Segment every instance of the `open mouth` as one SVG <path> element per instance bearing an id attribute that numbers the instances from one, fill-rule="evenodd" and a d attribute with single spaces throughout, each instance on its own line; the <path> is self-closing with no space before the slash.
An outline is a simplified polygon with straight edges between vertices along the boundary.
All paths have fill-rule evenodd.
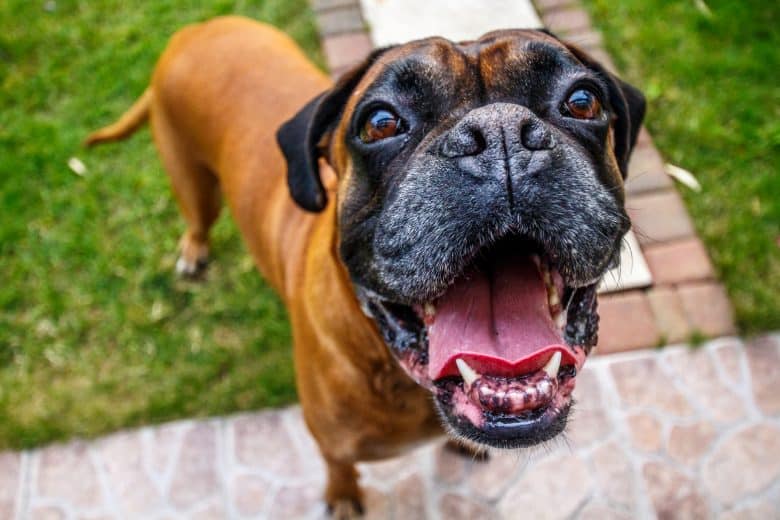
<path id="1" fill-rule="evenodd" d="M 595 297 L 597 282 L 580 285 L 565 281 L 551 259 L 537 243 L 513 236 L 481 251 L 441 295 L 430 301 L 407 305 L 386 302 L 372 294 L 366 294 L 364 304 L 404 369 L 416 381 L 434 394 L 438 409 L 455 434 L 488 445 L 507 448 L 531 445 L 555 437 L 565 426 L 576 377 L 596 339 L 598 320 Z"/>

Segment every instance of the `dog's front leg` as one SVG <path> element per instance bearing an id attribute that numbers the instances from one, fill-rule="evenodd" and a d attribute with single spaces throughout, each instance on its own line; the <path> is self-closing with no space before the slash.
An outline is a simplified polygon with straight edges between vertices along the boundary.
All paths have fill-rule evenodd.
<path id="1" fill-rule="evenodd" d="M 328 480 L 325 494 L 325 498 L 330 515 L 335 519 L 350 519 L 360 517 L 363 513 L 362 493 L 358 484 L 358 472 L 353 463 L 342 463 L 326 457 L 328 473 Z"/>

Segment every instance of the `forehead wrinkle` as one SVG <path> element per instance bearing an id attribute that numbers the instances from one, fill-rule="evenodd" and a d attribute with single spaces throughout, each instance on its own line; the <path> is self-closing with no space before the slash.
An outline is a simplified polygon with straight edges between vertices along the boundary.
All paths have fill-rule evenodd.
<path id="1" fill-rule="evenodd" d="M 385 69 L 374 83 L 390 81 L 401 90 L 411 91 L 415 93 L 422 87 L 428 87 L 432 89 L 439 89 L 453 83 L 455 79 L 463 77 L 466 66 L 465 56 L 447 40 L 437 39 L 407 54 L 404 59 L 391 61 L 385 64 Z"/>
<path id="2" fill-rule="evenodd" d="M 511 92 L 518 94 L 522 91 L 530 91 L 535 85 L 549 77 L 561 74 L 566 70 L 582 64 L 560 43 L 539 38 L 534 34 L 527 38 L 518 38 L 522 33 L 512 31 L 510 37 L 486 39 L 489 43 L 480 47 L 478 53 L 480 78 L 488 91 Z"/>
<path id="3" fill-rule="evenodd" d="M 480 76 L 480 80 L 486 85 L 491 85 L 493 77 L 505 68 L 509 62 L 524 62 L 524 55 L 517 53 L 511 53 L 511 42 L 506 40 L 490 42 L 488 45 L 481 46 L 476 57 L 478 66 L 477 70 Z"/>
<path id="4" fill-rule="evenodd" d="M 559 42 L 555 42 L 551 43 L 546 41 L 531 40 L 524 43 L 523 50 L 530 56 L 534 56 L 538 59 L 554 63 L 558 69 L 574 66 L 581 65 L 581 62 L 563 45 Z"/>
<path id="5" fill-rule="evenodd" d="M 500 40 L 525 41 L 542 41 L 560 45 L 560 42 L 554 37 L 547 33 L 534 29 L 498 29 L 484 34 L 476 41 L 466 43 L 489 44 Z"/>
<path id="6" fill-rule="evenodd" d="M 453 96 L 457 98 L 459 92 L 473 90 L 474 73 L 470 69 L 470 62 L 465 53 L 451 42 L 442 38 L 432 38 L 405 45 L 381 57 L 371 76 L 362 82 L 365 86 L 359 90 L 362 99 L 376 97 L 382 98 L 387 95 L 396 99 L 398 94 L 414 103 L 424 103 L 435 100 L 445 104 L 452 102 Z"/>

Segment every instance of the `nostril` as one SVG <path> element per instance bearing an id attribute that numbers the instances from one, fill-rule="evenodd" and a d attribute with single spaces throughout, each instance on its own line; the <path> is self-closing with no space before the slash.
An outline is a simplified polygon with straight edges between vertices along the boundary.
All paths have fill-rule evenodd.
<path id="1" fill-rule="evenodd" d="M 485 150 L 487 146 L 485 138 L 483 134 L 480 130 L 472 128 L 471 131 L 471 146 L 468 155 L 477 155 L 481 153 Z"/>
<path id="2" fill-rule="evenodd" d="M 452 158 L 478 155 L 484 151 L 487 145 L 485 137 L 479 128 L 471 126 L 464 126 L 455 127 L 445 138 L 442 142 L 441 149 L 441 153 L 447 157 Z"/>
<path id="3" fill-rule="evenodd" d="M 523 126 L 521 130 L 521 139 L 524 147 L 529 150 L 546 150 L 554 148 L 555 144 L 552 134 L 545 126 L 542 122 L 534 121 Z"/>

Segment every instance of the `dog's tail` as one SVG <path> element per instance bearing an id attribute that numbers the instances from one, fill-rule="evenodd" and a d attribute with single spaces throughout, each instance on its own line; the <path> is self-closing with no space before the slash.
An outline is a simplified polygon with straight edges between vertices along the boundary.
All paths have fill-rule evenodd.
<path id="1" fill-rule="evenodd" d="M 115 123 L 97 130 L 89 135 L 84 141 L 84 146 L 90 146 L 105 142 L 121 140 L 125 138 L 131 134 L 147 121 L 149 115 L 151 102 L 153 94 L 151 88 L 147 88 L 144 92 L 126 112 Z"/>

